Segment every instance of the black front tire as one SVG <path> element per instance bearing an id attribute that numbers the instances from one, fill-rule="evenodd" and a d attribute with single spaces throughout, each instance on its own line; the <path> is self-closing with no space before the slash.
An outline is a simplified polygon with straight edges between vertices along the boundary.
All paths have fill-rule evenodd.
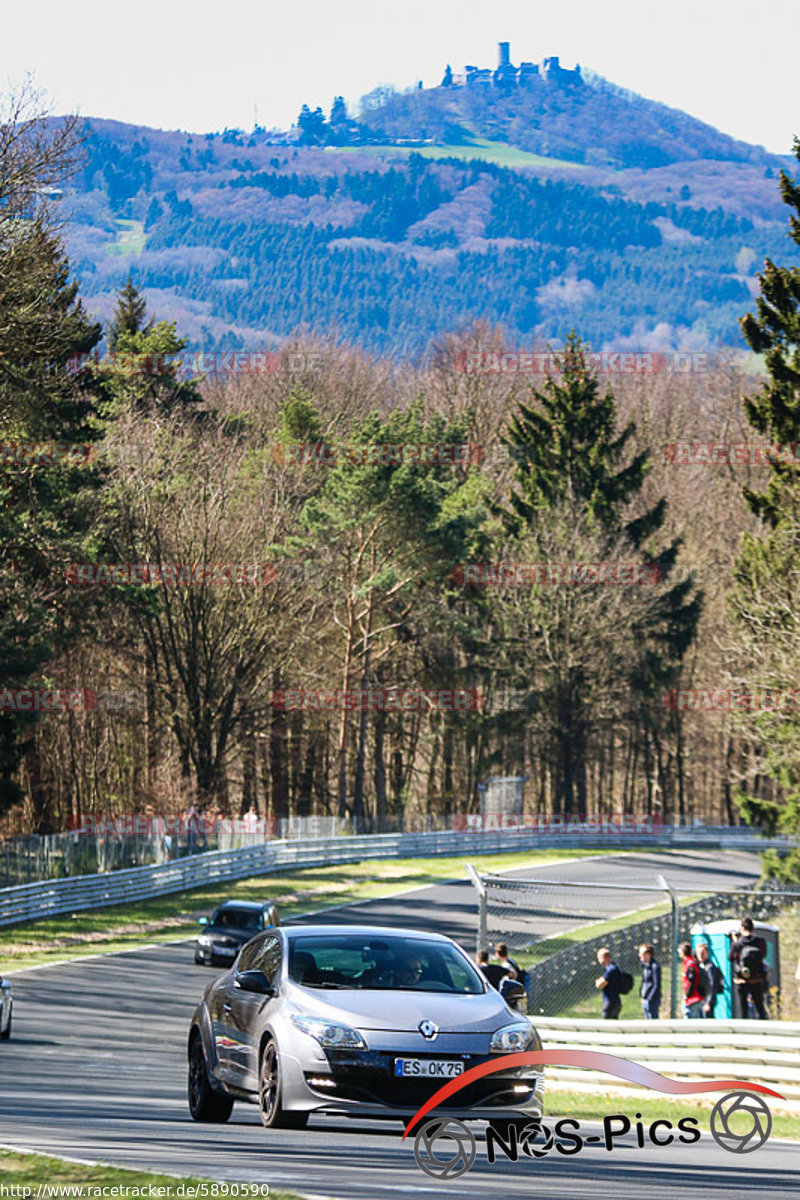
<path id="1" fill-rule="evenodd" d="M 6 1029 L 0 1033 L 0 1040 L 7 1041 L 10 1039 L 11 1035 L 13 1008 L 13 1003 L 9 1009 L 8 1023 Z"/>
<path id="2" fill-rule="evenodd" d="M 187 1092 L 190 1112 L 194 1121 L 209 1123 L 225 1123 L 230 1118 L 234 1102 L 231 1098 L 214 1090 L 210 1082 L 201 1039 L 198 1035 L 193 1041 L 190 1049 Z"/>
<path id="3" fill-rule="evenodd" d="M 259 1088 L 258 1092 L 259 1108 L 262 1124 L 267 1128 L 303 1129 L 306 1125 L 309 1113 L 286 1111 L 282 1105 L 282 1084 L 279 1054 L 274 1041 L 268 1041 L 262 1050 L 259 1066 Z"/>

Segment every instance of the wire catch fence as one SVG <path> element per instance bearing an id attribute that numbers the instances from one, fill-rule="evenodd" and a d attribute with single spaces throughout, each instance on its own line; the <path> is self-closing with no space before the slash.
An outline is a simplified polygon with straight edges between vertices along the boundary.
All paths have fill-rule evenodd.
<path id="1" fill-rule="evenodd" d="M 705 893 L 671 886 L 662 876 L 652 884 L 608 883 L 518 878 L 470 871 L 478 896 L 477 945 L 491 948 L 504 941 L 517 964 L 527 970 L 528 1014 L 546 1016 L 599 1017 L 602 999 L 594 983 L 600 973 L 596 952 L 608 946 L 615 963 L 634 977 L 634 987 L 623 999 L 622 1017 L 641 1018 L 639 946 L 650 943 L 662 968 L 662 1016 L 681 1016 L 683 999 L 677 946 L 692 939 L 692 928 L 728 921 L 733 932 L 743 916 L 777 927 L 774 958 L 768 979 L 767 1005 L 771 1018 L 800 1020 L 800 978 L 795 982 L 795 967 L 800 956 L 800 888 L 745 888 Z"/>

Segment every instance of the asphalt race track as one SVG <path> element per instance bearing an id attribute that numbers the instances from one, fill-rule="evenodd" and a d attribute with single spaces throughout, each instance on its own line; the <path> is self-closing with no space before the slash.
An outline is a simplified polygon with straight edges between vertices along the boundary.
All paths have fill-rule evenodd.
<path id="1" fill-rule="evenodd" d="M 752 1155 L 737 1156 L 718 1147 L 706 1131 L 695 1145 L 639 1149 L 630 1136 L 611 1152 L 594 1145 L 569 1158 L 552 1152 L 545 1158 L 487 1164 L 480 1125 L 477 1161 L 468 1174 L 452 1181 L 431 1181 L 416 1165 L 411 1137 L 403 1143 L 401 1123 L 313 1119 L 305 1132 L 262 1130 L 256 1108 L 239 1104 L 225 1127 L 192 1124 L 185 1102 L 185 1039 L 190 1014 L 212 972 L 193 965 L 190 946 L 175 944 L 14 974 L 14 1035 L 0 1046 L 0 1142 L 79 1158 L 239 1182 L 261 1182 L 316 1197 L 379 1199 L 401 1191 L 426 1198 L 485 1196 L 676 1200 L 699 1194 L 706 1200 L 743 1200 L 757 1196 L 779 1200 L 800 1195 L 800 1145 L 772 1141 Z M 654 860 L 673 882 L 702 887 L 735 886 L 758 873 L 754 857 L 740 854 L 636 855 L 538 867 L 545 877 L 615 879 L 652 878 Z M 439 928 L 458 936 L 469 950 L 474 945 L 475 909 L 469 885 L 444 885 L 387 900 L 368 902 L 326 916 L 331 920 L 353 919 Z M 623 1109 L 633 1116 L 634 1103 L 619 1101 Z M 597 1134 L 599 1126 L 584 1126 L 584 1132 Z"/>
<path id="2" fill-rule="evenodd" d="M 651 853 L 638 852 L 620 856 L 604 855 L 514 870 L 507 873 L 521 879 L 536 877 L 576 882 L 655 885 L 657 876 L 662 873 L 672 887 L 698 890 L 723 890 L 757 882 L 761 871 L 757 855 L 741 852 L 722 853 L 717 852 Z M 415 925 L 457 938 L 468 951 L 474 949 L 476 934 L 476 897 L 473 885 L 465 879 L 419 889 L 393 898 L 370 901 L 322 914 L 317 920 L 350 923 L 359 920 L 369 923 L 392 925 Z M 665 896 L 648 891 L 598 891 L 584 894 L 583 905 L 596 904 L 605 915 L 612 916 L 658 903 Z M 549 914 L 536 926 L 539 936 L 549 936 L 586 922 L 587 917 L 559 918 Z M 569 905 L 581 903 L 573 900 L 577 890 L 565 889 Z"/>

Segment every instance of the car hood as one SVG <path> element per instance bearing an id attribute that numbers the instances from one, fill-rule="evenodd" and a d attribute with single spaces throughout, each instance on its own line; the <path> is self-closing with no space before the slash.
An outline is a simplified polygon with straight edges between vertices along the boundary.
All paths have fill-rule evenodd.
<path id="1" fill-rule="evenodd" d="M 441 1032 L 463 1033 L 493 1030 L 524 1018 L 510 1011 L 497 992 L 474 995 L 458 995 L 426 992 L 359 989 L 335 991 L 321 991 L 290 983 L 291 999 L 307 1013 L 326 1020 L 342 1022 L 364 1030 L 409 1032 L 416 1031 L 421 1021 L 429 1020 L 435 1023 Z"/>

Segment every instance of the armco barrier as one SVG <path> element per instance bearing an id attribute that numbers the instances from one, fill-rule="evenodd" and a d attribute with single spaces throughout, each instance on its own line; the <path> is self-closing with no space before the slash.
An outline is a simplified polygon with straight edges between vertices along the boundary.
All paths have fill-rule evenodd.
<path id="1" fill-rule="evenodd" d="M 288 868 L 325 866 L 368 859 L 480 854 L 544 848 L 681 848 L 685 847 L 765 849 L 771 846 L 785 847 L 791 844 L 785 839 L 759 839 L 749 830 L 665 827 L 656 834 L 572 835 L 503 830 L 468 833 L 451 831 L 339 837 L 262 843 L 241 849 L 207 852 L 165 863 L 98 874 L 38 882 L 0 889 L 0 927 L 53 914 L 110 906 L 219 882 L 231 881 Z"/>
<path id="2" fill-rule="evenodd" d="M 766 1084 L 786 1097 L 787 1107 L 800 1108 L 800 1022 L 737 1020 L 628 1020 L 612 1021 L 563 1018 L 531 1017 L 547 1049 L 602 1051 L 631 1060 L 672 1078 L 705 1080 L 724 1078 L 739 1078 Z M 613 1076 L 566 1067 L 547 1067 L 547 1079 L 551 1087 L 595 1092 L 602 1087 L 625 1088 L 625 1081 Z M 769 1100 L 772 1107 L 781 1107 L 780 1102 Z"/>

